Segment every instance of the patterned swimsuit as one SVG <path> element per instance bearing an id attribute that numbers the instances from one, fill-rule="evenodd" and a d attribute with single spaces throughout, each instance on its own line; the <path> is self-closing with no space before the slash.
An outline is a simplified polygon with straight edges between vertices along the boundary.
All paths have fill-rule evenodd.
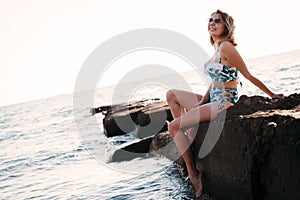
<path id="1" fill-rule="evenodd" d="M 211 63 L 207 65 L 205 71 L 211 78 L 213 82 L 224 82 L 222 83 L 238 80 L 238 70 L 229 66 L 222 65 L 221 62 L 221 58 L 219 62 L 220 63 Z M 234 103 L 236 103 L 238 99 L 238 93 L 236 88 L 230 88 L 212 87 L 210 91 L 210 102 L 218 101 L 218 109 L 220 110 L 224 110 L 227 102 Z"/>

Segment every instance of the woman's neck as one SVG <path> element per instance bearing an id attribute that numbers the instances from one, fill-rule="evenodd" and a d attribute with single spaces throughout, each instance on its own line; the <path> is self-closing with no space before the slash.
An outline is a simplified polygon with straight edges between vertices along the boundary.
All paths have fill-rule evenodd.
<path id="1" fill-rule="evenodd" d="M 218 38 L 214 38 L 213 36 L 214 44 L 215 45 L 213 45 L 216 51 L 220 50 L 219 49 L 220 43 L 220 39 Z"/>
<path id="2" fill-rule="evenodd" d="M 216 52 L 219 51 L 219 46 L 220 48 L 219 44 L 219 43 L 220 42 L 216 41 L 213 46 L 214 46 Z"/>

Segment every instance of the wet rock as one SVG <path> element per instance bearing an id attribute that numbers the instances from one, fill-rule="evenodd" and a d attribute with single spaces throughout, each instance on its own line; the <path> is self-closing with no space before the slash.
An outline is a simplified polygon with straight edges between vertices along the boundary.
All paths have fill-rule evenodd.
<path id="1" fill-rule="evenodd" d="M 132 160 L 132 159 L 140 157 L 146 157 L 149 152 L 149 147 L 151 143 L 153 138 L 152 137 L 148 137 L 150 138 L 143 139 L 138 142 L 133 143 L 119 149 L 114 152 L 111 159 L 112 162 L 116 162 Z"/>

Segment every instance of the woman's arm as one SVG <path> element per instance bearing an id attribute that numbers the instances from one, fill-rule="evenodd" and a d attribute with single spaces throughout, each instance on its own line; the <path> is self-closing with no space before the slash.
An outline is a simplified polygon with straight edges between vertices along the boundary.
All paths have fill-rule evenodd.
<path id="1" fill-rule="evenodd" d="M 246 65 L 238 52 L 234 46 L 229 42 L 226 41 L 221 43 L 220 49 L 222 57 L 222 60 L 226 60 L 224 61 L 230 64 L 228 65 L 234 66 L 242 73 L 245 78 L 246 78 L 256 86 L 268 95 L 273 98 L 281 96 L 284 96 L 281 94 L 275 94 L 271 91 L 257 78 L 252 75 L 248 70 Z"/>

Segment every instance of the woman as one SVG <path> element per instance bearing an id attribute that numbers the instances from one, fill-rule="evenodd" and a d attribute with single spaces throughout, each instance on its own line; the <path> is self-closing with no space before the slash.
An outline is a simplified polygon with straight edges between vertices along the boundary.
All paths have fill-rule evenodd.
<path id="1" fill-rule="evenodd" d="M 202 182 L 201 180 L 202 174 L 201 170 L 196 168 L 190 148 L 189 134 L 186 130 L 197 123 L 212 120 L 216 118 L 218 113 L 234 104 L 238 99 L 237 89 L 238 81 L 238 72 L 271 97 L 274 98 L 284 95 L 280 94 L 275 94 L 268 89 L 264 84 L 250 73 L 241 57 L 235 47 L 236 45 L 235 40 L 233 35 L 235 26 L 233 18 L 226 13 L 218 10 L 212 14 L 208 24 L 208 31 L 210 36 L 210 40 L 215 49 L 215 53 L 205 66 L 205 71 L 212 78 L 212 83 L 204 96 L 180 90 L 171 90 L 167 92 L 167 98 L 174 120 L 168 123 L 168 129 L 178 148 L 186 164 L 189 178 L 195 190 L 195 193 L 197 197 L 201 195 L 202 189 Z"/>

